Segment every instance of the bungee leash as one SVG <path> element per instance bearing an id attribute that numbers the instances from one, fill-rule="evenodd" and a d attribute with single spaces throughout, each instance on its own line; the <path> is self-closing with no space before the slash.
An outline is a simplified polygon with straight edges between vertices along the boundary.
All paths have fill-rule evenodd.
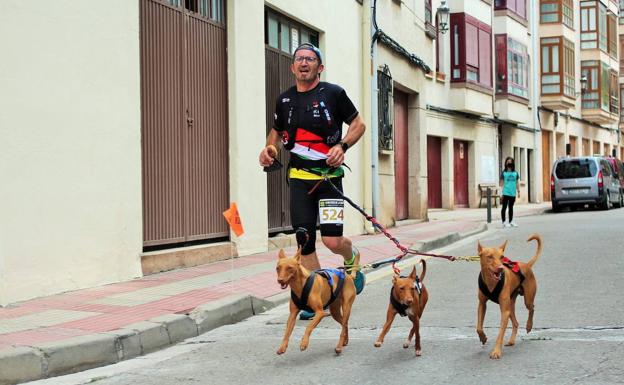
<path id="1" fill-rule="evenodd" d="M 367 213 L 350 199 L 331 182 L 331 179 L 325 173 L 322 180 L 327 182 L 337 193 L 355 209 L 359 212 L 378 230 L 394 243 L 401 252 L 401 254 L 396 257 L 360 266 L 360 268 L 377 268 L 388 263 L 392 263 L 392 268 L 396 274 L 400 274 L 400 269 L 396 268 L 396 263 L 402 259 L 407 254 L 433 257 L 446 259 L 450 261 L 478 261 L 480 256 L 453 256 L 427 253 L 411 250 L 400 243 L 398 239 L 393 236 L 385 227 L 378 222 L 376 218 Z"/>

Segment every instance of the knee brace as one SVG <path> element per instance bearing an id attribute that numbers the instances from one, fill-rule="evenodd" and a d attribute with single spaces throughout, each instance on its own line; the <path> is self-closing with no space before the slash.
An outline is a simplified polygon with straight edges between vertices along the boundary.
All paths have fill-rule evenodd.
<path id="1" fill-rule="evenodd" d="M 297 244 L 301 249 L 301 255 L 307 255 L 312 253 L 315 251 L 316 233 L 316 228 L 315 224 L 304 224 L 295 226 L 292 226 L 296 228 L 296 235 Z"/>

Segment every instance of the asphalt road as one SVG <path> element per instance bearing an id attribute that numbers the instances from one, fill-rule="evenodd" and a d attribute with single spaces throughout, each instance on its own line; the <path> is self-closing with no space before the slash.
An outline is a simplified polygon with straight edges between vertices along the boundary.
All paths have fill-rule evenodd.
<path id="1" fill-rule="evenodd" d="M 538 284 L 533 332 L 527 335 L 524 329 L 527 313 L 521 300 L 516 307 L 520 328 L 519 337 L 514 347 L 504 347 L 502 360 L 490 360 L 489 354 L 496 336 L 500 315 L 498 306 L 489 302 L 485 326 L 488 342 L 482 347 L 475 332 L 477 302 L 476 298 L 479 264 L 475 262 L 450 262 L 439 259 L 429 260 L 425 281 L 430 297 L 421 322 L 423 357 L 415 357 L 413 346 L 405 350 L 401 347 L 411 325 L 406 318 L 397 318 L 382 347 L 376 349 L 373 344 L 385 319 L 391 277 L 389 269 L 380 269 L 371 274 L 364 292 L 356 299 L 350 323 L 350 342 L 340 357 L 333 352 L 339 335 L 338 325 L 328 316 L 314 332 L 307 352 L 299 352 L 299 342 L 307 321 L 298 321 L 287 352 L 282 357 L 275 354 L 283 335 L 288 309 L 285 305 L 237 324 L 222 327 L 166 350 L 110 366 L 72 375 L 36 382 L 41 385 L 94 383 L 103 385 L 158 384 L 298 384 L 405 384 L 414 383 L 449 384 L 623 384 L 624 378 L 624 303 L 622 299 L 624 259 L 624 210 L 568 212 L 519 218 L 519 228 L 502 229 L 500 224 L 493 224 L 490 230 L 437 252 L 455 255 L 475 255 L 477 238 L 485 245 L 497 245 L 509 239 L 506 255 L 511 259 L 525 261 L 535 252 L 535 243 L 525 242 L 531 233 L 539 233 L 544 241 L 543 253 L 534 268 Z M 407 273 L 416 260 L 411 258 L 403 269 Z"/>

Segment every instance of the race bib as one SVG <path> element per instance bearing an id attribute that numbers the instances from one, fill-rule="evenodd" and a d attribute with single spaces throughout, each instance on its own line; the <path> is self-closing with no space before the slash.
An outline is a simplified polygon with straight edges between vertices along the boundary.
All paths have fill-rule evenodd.
<path id="1" fill-rule="evenodd" d="M 344 201 L 341 199 L 321 199 L 319 202 L 319 220 L 320 224 L 338 224 L 342 225 L 343 221 Z"/>

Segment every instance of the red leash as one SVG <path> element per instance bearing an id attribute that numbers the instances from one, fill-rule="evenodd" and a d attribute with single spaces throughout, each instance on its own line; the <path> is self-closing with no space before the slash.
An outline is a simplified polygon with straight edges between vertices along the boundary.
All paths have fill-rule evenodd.
<path id="1" fill-rule="evenodd" d="M 456 257 L 452 256 L 440 255 L 428 253 L 423 253 L 416 251 L 411 251 L 400 243 L 397 238 L 391 235 L 386 228 L 379 223 L 373 216 L 367 214 L 366 212 L 347 197 L 333 184 L 329 178 L 325 175 L 323 180 L 327 181 L 333 189 L 341 195 L 343 199 L 347 201 L 350 205 L 363 215 L 366 219 L 372 223 L 372 225 L 382 233 L 395 244 L 402 254 L 392 259 L 371 264 L 372 267 L 375 268 L 388 263 L 392 263 L 392 267 L 395 273 L 400 274 L 400 270 L 396 266 L 396 262 L 400 261 L 407 254 L 427 256 L 447 259 L 450 261 L 455 261 Z"/>

